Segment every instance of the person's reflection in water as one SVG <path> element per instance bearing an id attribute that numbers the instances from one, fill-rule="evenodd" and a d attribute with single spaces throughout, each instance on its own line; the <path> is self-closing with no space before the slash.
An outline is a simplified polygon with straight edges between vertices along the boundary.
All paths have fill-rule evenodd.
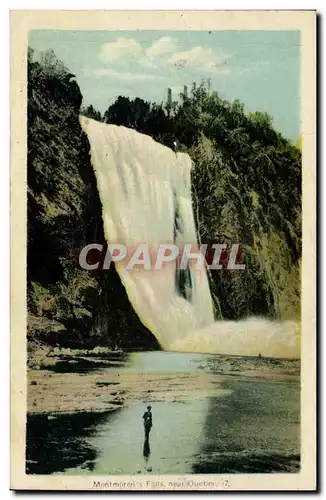
<path id="1" fill-rule="evenodd" d="M 150 450 L 149 439 L 145 437 L 143 448 L 143 454 L 145 461 L 145 467 L 147 467 L 150 454 Z"/>
<path id="2" fill-rule="evenodd" d="M 151 406 L 148 406 L 146 411 L 143 416 L 144 428 L 145 436 L 143 448 L 143 455 L 145 459 L 145 467 L 147 468 L 149 456 L 150 456 L 150 450 L 149 437 L 150 431 L 152 427 L 152 419 Z M 148 470 L 150 469 L 149 467 Z"/>

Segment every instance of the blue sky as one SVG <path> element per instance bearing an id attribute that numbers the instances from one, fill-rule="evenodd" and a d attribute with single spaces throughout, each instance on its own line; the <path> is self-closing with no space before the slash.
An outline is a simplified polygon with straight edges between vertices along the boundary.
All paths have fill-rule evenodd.
<path id="1" fill-rule="evenodd" d="M 166 99 L 167 88 L 172 87 L 173 96 L 177 97 L 184 84 L 190 86 L 193 81 L 200 83 L 202 79 L 211 78 L 211 88 L 217 91 L 223 99 L 231 100 L 238 99 L 244 103 L 247 111 L 265 111 L 272 116 L 275 128 L 292 141 L 296 141 L 300 134 L 300 32 L 296 31 L 146 31 L 84 31 L 38 30 L 29 32 L 29 43 L 37 52 L 52 48 L 56 54 L 76 77 L 84 98 L 84 105 L 92 104 L 102 112 L 120 95 L 139 97 L 154 102 L 161 102 Z"/>

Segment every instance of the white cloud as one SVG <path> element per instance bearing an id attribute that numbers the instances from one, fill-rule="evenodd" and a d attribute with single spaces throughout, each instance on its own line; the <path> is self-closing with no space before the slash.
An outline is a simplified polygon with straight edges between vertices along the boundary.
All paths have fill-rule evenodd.
<path id="1" fill-rule="evenodd" d="M 115 62 L 123 58 L 132 58 L 136 59 L 142 56 L 143 52 L 143 49 L 141 45 L 136 39 L 132 38 L 118 37 L 115 42 L 109 42 L 102 45 L 98 57 L 102 62 Z"/>
<path id="2" fill-rule="evenodd" d="M 101 68 L 102 69 L 95 69 L 93 72 L 94 75 L 100 77 L 106 76 L 126 81 L 137 80 L 144 80 L 161 78 L 162 77 L 156 75 L 143 73 L 121 72 L 118 71 Z"/>
<path id="3" fill-rule="evenodd" d="M 185 64 L 191 62 L 198 61 L 203 53 L 205 49 L 201 47 L 197 46 L 189 50 L 175 53 L 170 57 L 169 62 L 176 65 L 181 61 L 184 61 Z M 206 49 L 206 52 L 207 51 L 211 53 L 213 51 L 210 49 Z"/>
<path id="4" fill-rule="evenodd" d="M 101 47 L 98 57 L 103 63 L 114 63 L 120 60 L 135 60 L 140 66 L 155 67 L 154 60 L 171 53 L 175 50 L 177 41 L 170 37 L 165 36 L 154 41 L 149 47 L 145 48 L 134 38 L 118 37 L 115 42 L 104 43 Z"/>
<path id="5" fill-rule="evenodd" d="M 196 68 L 207 73 L 228 73 L 231 71 L 226 66 L 227 61 L 231 56 L 221 53 L 216 53 L 212 48 L 205 46 L 196 46 L 188 50 L 178 51 L 178 39 L 167 36 L 163 36 L 153 41 L 151 45 L 147 48 L 143 47 L 139 41 L 134 38 L 119 37 L 113 42 L 106 43 L 101 46 L 98 58 L 104 63 L 115 63 L 128 61 L 144 68 L 167 70 L 174 67 L 181 69 L 187 67 Z"/>
<path id="6" fill-rule="evenodd" d="M 146 49 L 146 53 L 147 57 L 151 59 L 155 59 L 157 57 L 161 57 L 174 52 L 176 50 L 177 46 L 177 40 L 173 38 L 165 36 L 159 39 L 154 41 L 150 47 Z"/>
<path id="7" fill-rule="evenodd" d="M 213 50 L 208 47 L 197 46 L 189 50 L 175 53 L 169 58 L 169 63 L 180 69 L 186 66 L 192 65 L 191 66 L 195 65 L 204 68 L 206 71 L 214 73 L 215 72 L 221 72 L 225 73 L 229 72 L 229 69 L 225 68 L 225 65 L 230 56 L 225 54 L 215 54 Z"/>

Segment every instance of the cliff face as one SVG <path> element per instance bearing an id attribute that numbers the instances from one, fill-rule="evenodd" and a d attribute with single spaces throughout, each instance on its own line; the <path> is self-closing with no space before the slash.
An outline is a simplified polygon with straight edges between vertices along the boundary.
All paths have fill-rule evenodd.
<path id="1" fill-rule="evenodd" d="M 33 55 L 30 51 L 28 63 L 28 240 L 27 265 L 28 341 L 38 340 L 50 345 L 91 348 L 98 344 L 113 347 L 159 348 L 155 338 L 144 326 L 134 312 L 118 275 L 114 269 L 104 272 L 83 270 L 79 265 L 79 253 L 84 246 L 90 243 L 104 243 L 103 227 L 101 215 L 102 209 L 89 156 L 89 143 L 79 124 L 79 115 L 82 96 L 73 76 L 55 57 L 54 52 L 48 52 L 38 61 L 33 60 Z"/>
<path id="2" fill-rule="evenodd" d="M 236 319 L 254 316 L 263 316 L 283 320 L 300 319 L 301 218 L 300 203 L 300 175 L 294 171 L 300 169 L 300 156 L 294 151 L 296 161 L 283 173 L 285 181 L 273 170 L 268 174 L 253 172 L 248 175 L 240 162 L 236 167 L 220 152 L 214 141 L 202 136 L 190 152 L 194 163 L 192 182 L 198 231 L 203 242 L 226 244 L 228 249 L 234 243 L 240 244 L 238 259 L 242 255 L 245 266 L 245 270 L 227 270 L 227 261 L 220 270 L 211 272 L 211 292 L 215 298 L 217 317 L 227 319 Z M 286 156 L 280 156 L 280 168 L 286 169 Z M 272 156 L 269 152 L 267 167 L 271 161 Z M 207 186 L 216 186 L 212 190 Z"/>
<path id="3" fill-rule="evenodd" d="M 236 100 L 232 102 L 225 101 L 216 92 L 208 90 L 203 83 L 199 87 L 194 83 L 188 95 L 183 95 L 180 103 L 171 110 L 168 106 L 147 103 L 138 98 L 133 100 L 120 96 L 106 111 L 103 118 L 106 122 L 127 126 L 149 135 L 166 145 L 189 154 L 193 162 L 192 178 L 193 204 L 199 239 L 204 244 L 240 245 L 246 270 L 228 270 L 225 264 L 221 270 L 210 272 L 210 285 L 216 312 L 216 318 L 237 320 L 252 316 L 261 316 L 283 320 L 300 318 L 301 215 L 301 159 L 300 142 L 295 146 L 274 128 L 272 118 L 264 112 L 247 113 L 243 104 Z M 87 112 L 94 115 L 94 108 L 89 108 Z"/>
<path id="4" fill-rule="evenodd" d="M 210 245 L 215 243 L 240 244 L 244 254 L 245 272 L 225 269 L 211 272 L 210 284 L 218 319 L 238 319 L 256 315 L 282 319 L 300 319 L 301 209 L 301 152 L 273 129 L 271 119 L 263 113 L 245 114 L 242 104 L 222 101 L 218 95 L 194 86 L 192 92 L 173 113 L 137 99 L 126 107 L 118 98 L 104 116 L 105 121 L 133 128 L 166 145 L 177 144 L 177 150 L 189 153 L 194 163 L 192 174 L 193 205 L 200 242 Z M 80 127 L 79 118 L 82 96 L 72 74 L 49 51 L 38 62 L 29 53 L 28 70 L 28 266 L 27 292 L 28 310 L 28 338 L 31 342 L 37 340 L 49 345 L 90 348 L 100 344 L 110 347 L 158 348 L 157 341 L 135 314 L 116 271 L 91 272 L 81 269 L 78 262 L 81 249 L 88 243 L 105 243 L 101 216 L 102 210 L 93 169 L 90 163 L 88 139 Z M 88 115 L 100 120 L 101 114 L 88 110 Z"/>

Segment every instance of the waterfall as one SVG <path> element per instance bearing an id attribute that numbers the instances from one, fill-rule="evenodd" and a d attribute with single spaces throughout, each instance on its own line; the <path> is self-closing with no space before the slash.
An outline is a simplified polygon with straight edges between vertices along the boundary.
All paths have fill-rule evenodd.
<path id="1" fill-rule="evenodd" d="M 80 116 L 81 125 L 89 140 L 91 148 L 91 159 L 102 204 L 102 213 L 106 242 L 125 245 L 130 249 L 136 249 L 140 243 L 146 243 L 152 252 L 156 252 L 160 243 L 173 243 L 182 248 L 187 244 L 198 247 L 191 195 L 191 159 L 187 154 L 177 153 L 155 141 L 150 137 L 125 127 L 105 124 Z M 238 322 L 214 322 L 212 301 L 205 268 L 197 270 L 192 264 L 181 270 L 178 261 L 174 260 L 158 270 L 137 266 L 130 270 L 116 262 L 116 268 L 134 309 L 145 326 L 151 330 L 164 350 L 172 350 L 236 354 L 271 355 L 298 356 L 298 347 L 295 322 L 276 323 L 257 319 Z"/>

